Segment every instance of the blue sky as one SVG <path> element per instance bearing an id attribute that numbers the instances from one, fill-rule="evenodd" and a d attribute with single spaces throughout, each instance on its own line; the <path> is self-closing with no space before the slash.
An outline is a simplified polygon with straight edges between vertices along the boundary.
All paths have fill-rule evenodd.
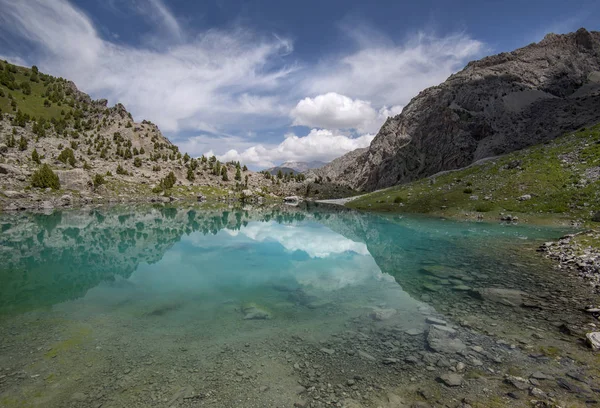
<path id="1" fill-rule="evenodd" d="M 547 32 L 566 33 L 583 26 L 591 30 L 600 30 L 600 2 L 596 0 L 462 1 L 425 0 L 417 1 L 338 1 L 210 0 L 193 2 L 182 0 L 0 0 L 0 56 L 16 63 L 39 66 L 42 71 L 72 79 L 79 88 L 97 98 L 107 98 L 111 104 L 122 101 L 138 122 L 146 118 L 158 124 L 165 135 L 191 154 L 215 153 L 224 160 L 240 160 L 258 169 L 289 160 L 330 160 L 355 148 L 367 146 L 387 116 L 396 114 L 423 88 L 440 83 L 471 60 L 540 41 Z"/>

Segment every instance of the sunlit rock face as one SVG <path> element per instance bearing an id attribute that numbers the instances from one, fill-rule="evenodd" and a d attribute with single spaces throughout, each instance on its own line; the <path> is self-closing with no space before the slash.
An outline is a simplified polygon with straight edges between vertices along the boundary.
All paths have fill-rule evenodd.
<path id="1" fill-rule="evenodd" d="M 582 30 L 564 35 L 548 34 L 541 42 L 532 44 L 509 53 L 503 53 L 474 61 L 439 85 L 424 90 L 414 97 L 398 116 L 388 118 L 368 148 L 353 151 L 312 172 L 317 175 L 354 188 L 369 191 L 411 181 L 446 170 L 464 167 L 482 158 L 504 154 L 553 139 L 568 132 L 597 123 L 600 119 L 600 32 Z"/>

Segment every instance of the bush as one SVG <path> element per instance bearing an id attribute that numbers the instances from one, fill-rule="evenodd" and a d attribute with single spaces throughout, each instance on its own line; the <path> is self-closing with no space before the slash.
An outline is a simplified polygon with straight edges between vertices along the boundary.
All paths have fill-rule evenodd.
<path id="1" fill-rule="evenodd" d="M 475 211 L 478 212 L 482 213 L 492 211 L 493 207 L 494 206 L 490 203 L 480 203 L 475 206 Z"/>
<path id="2" fill-rule="evenodd" d="M 596 212 L 592 217 L 592 221 L 595 222 L 600 222 L 600 211 Z"/>
<path id="3" fill-rule="evenodd" d="M 402 197 L 400 196 L 396 196 L 394 199 L 394 203 L 402 203 L 404 201 Z"/>
<path id="4" fill-rule="evenodd" d="M 68 148 L 65 148 L 59 155 L 56 160 L 58 160 L 65 164 L 69 164 L 73 167 L 75 166 L 76 162 L 74 154 L 72 149 Z"/>
<path id="5" fill-rule="evenodd" d="M 462 191 L 464 192 L 462 193 L 469 194 L 473 193 L 473 189 L 471 188 L 466 188 Z"/>
<path id="6" fill-rule="evenodd" d="M 104 178 L 101 174 L 97 174 L 94 176 L 93 183 L 94 187 L 96 188 L 102 185 L 106 182 Z"/>
<path id="7" fill-rule="evenodd" d="M 38 153 L 36 149 L 35 148 L 32 152 L 31 157 L 33 162 L 37 164 L 40 164 L 40 158 Z"/>
<path id="8" fill-rule="evenodd" d="M 142 166 L 142 162 L 141 158 L 137 157 L 135 157 L 134 162 L 134 166 L 136 167 L 140 167 Z"/>
<path id="9" fill-rule="evenodd" d="M 225 181 L 229 181 L 227 170 L 226 166 L 223 166 L 221 170 L 222 180 Z"/>
<path id="10" fill-rule="evenodd" d="M 33 187 L 44 188 L 51 188 L 55 190 L 60 189 L 60 182 L 58 177 L 47 164 L 43 164 L 41 168 L 34 172 L 32 176 L 32 181 L 31 183 Z"/>
<path id="11" fill-rule="evenodd" d="M 195 175 L 193 170 L 191 166 L 188 168 L 187 175 L 187 180 L 190 181 L 194 181 L 195 179 Z"/>
<path id="12" fill-rule="evenodd" d="M 27 140 L 22 136 L 21 137 L 19 141 L 19 149 L 20 151 L 24 151 L 27 150 L 28 146 Z"/>
<path id="13" fill-rule="evenodd" d="M 166 190 L 170 189 L 174 186 L 176 182 L 176 178 L 173 172 L 171 171 L 162 181 L 164 189 Z"/>
<path id="14" fill-rule="evenodd" d="M 117 174 L 122 175 L 128 175 L 129 173 L 119 164 L 117 167 L 116 172 Z"/>

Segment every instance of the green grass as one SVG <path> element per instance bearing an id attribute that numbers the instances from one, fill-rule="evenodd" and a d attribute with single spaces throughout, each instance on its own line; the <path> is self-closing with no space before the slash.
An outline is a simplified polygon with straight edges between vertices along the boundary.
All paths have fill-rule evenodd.
<path id="1" fill-rule="evenodd" d="M 46 90 L 46 84 L 40 79 L 38 83 L 30 81 L 31 70 L 27 68 L 17 67 L 17 73 L 15 73 L 15 82 L 20 83 L 24 81 L 29 83 L 31 87 L 31 95 L 24 94 L 21 89 L 10 90 L 5 86 L 0 84 L 0 88 L 4 92 L 4 97 L 0 96 L 0 108 L 3 113 L 15 113 L 11 106 L 11 101 L 8 96 L 10 93 L 17 104 L 17 109 L 33 117 L 49 119 L 61 117 L 61 110 L 67 112 L 71 111 L 70 106 L 63 102 L 61 107 L 54 103 L 49 107 L 44 106 L 45 97 L 43 95 Z"/>
<path id="2" fill-rule="evenodd" d="M 448 216 L 458 216 L 466 213 L 477 213 L 484 218 L 497 218 L 499 211 L 515 215 L 524 214 L 534 217 L 550 218 L 581 219 L 590 223 L 590 212 L 600 211 L 600 180 L 582 184 L 586 170 L 600 168 L 600 125 L 563 136 L 549 143 L 535 146 L 467 168 L 369 194 L 349 203 L 349 207 L 372 211 L 418 213 Z M 518 197 L 527 194 L 533 197 L 529 200 L 519 202 Z M 570 157 L 567 164 L 562 160 L 565 156 Z M 470 196 L 478 196 L 478 200 L 472 200 Z"/>

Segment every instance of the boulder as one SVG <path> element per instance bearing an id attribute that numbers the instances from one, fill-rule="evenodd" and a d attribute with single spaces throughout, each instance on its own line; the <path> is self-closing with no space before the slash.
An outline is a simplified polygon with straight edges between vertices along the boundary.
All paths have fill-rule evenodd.
<path id="1" fill-rule="evenodd" d="M 266 320 L 271 319 L 271 314 L 265 309 L 259 306 L 254 303 L 250 303 L 242 306 L 242 311 L 244 314 L 244 320 Z"/>
<path id="2" fill-rule="evenodd" d="M 600 351 L 600 332 L 591 332 L 586 334 L 586 340 L 589 346 L 595 351 Z"/>
<path id="3" fill-rule="evenodd" d="M 80 191 L 87 190 L 92 185 L 91 180 L 87 173 L 82 169 L 75 169 L 71 170 L 58 170 L 55 172 L 58 176 L 60 181 L 61 188 L 65 190 L 69 190 Z"/>
<path id="4" fill-rule="evenodd" d="M 478 299 L 499 303 L 510 306 L 521 306 L 524 302 L 524 297 L 526 297 L 527 293 L 516 289 L 496 288 L 477 288 L 469 291 L 470 295 Z"/>
<path id="5" fill-rule="evenodd" d="M 463 380 L 463 376 L 459 374 L 453 373 L 447 373 L 447 374 L 440 375 L 439 380 L 449 387 L 454 387 L 459 386 L 462 384 Z"/>
<path id="6" fill-rule="evenodd" d="M 7 198 L 11 199 L 15 199 L 26 198 L 26 194 L 24 192 L 20 192 L 9 190 L 5 191 L 3 193 Z"/>
<path id="7" fill-rule="evenodd" d="M 457 337 L 457 331 L 449 327 L 434 324 L 429 327 L 427 338 L 428 346 L 434 351 L 442 353 L 456 353 L 464 351 L 466 349 L 466 345 Z"/>
<path id="8" fill-rule="evenodd" d="M 369 315 L 373 320 L 380 321 L 387 320 L 397 313 L 398 312 L 394 309 L 389 309 L 375 308 Z"/>

